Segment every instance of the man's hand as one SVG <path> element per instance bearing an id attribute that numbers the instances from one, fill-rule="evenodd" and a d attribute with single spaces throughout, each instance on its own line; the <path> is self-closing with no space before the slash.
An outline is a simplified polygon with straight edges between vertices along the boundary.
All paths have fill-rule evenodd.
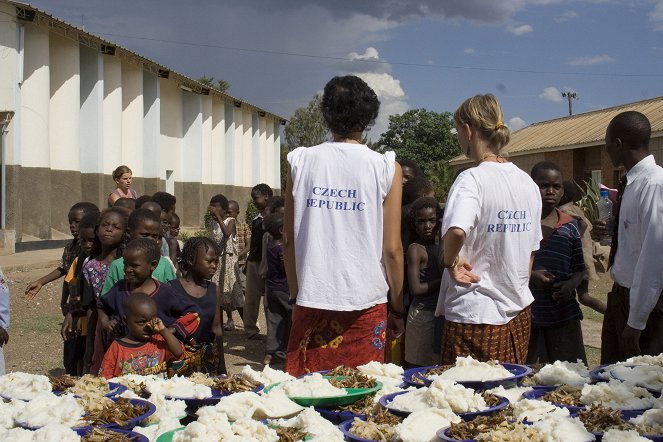
<path id="1" fill-rule="evenodd" d="M 453 280 L 460 284 L 467 284 L 476 283 L 480 281 L 480 277 L 477 275 L 471 272 L 473 266 L 463 257 L 459 255 L 458 263 L 454 266 L 447 269 L 449 273 Z"/>
<path id="2" fill-rule="evenodd" d="M 573 280 L 569 280 L 565 281 L 557 282 L 552 284 L 553 291 L 552 296 L 553 300 L 559 304 L 562 304 L 567 302 L 575 296 L 575 286 Z"/>
<path id="3" fill-rule="evenodd" d="M 542 289 L 554 289 L 555 277 L 551 273 L 544 270 L 537 270 L 531 272 L 530 278 L 530 282 L 536 287 Z"/>
<path id="4" fill-rule="evenodd" d="M 0 347 L 2 347 L 8 343 L 9 336 L 7 330 L 6 330 L 2 327 L 0 327 Z"/>
<path id="5" fill-rule="evenodd" d="M 217 205 L 209 205 L 208 207 L 208 211 L 212 214 L 215 219 L 218 220 L 223 219 L 225 213 L 224 209 Z"/>
<path id="6" fill-rule="evenodd" d="M 403 335 L 405 331 L 404 318 L 398 318 L 391 313 L 389 313 L 387 319 L 387 335 L 389 339 L 396 339 Z"/>
<path id="7" fill-rule="evenodd" d="M 641 334 L 641 330 L 634 329 L 628 325 L 626 325 L 622 333 L 621 339 L 625 354 L 628 357 L 637 356 L 641 354 L 641 350 L 639 345 L 639 341 Z"/>
<path id="8" fill-rule="evenodd" d="M 27 287 L 25 291 L 24 298 L 28 300 L 32 300 L 39 292 L 43 286 L 39 281 L 35 281 L 30 283 Z"/>

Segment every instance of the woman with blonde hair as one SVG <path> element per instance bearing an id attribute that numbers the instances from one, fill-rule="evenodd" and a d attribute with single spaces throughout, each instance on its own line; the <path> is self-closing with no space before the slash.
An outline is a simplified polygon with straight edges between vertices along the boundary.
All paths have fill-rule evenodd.
<path id="1" fill-rule="evenodd" d="M 457 356 L 471 356 L 480 360 L 497 360 L 501 362 L 524 363 L 526 359 L 531 325 L 530 304 L 534 301 L 528 285 L 533 251 L 538 250 L 541 237 L 541 198 L 538 188 L 529 175 L 508 161 L 502 150 L 509 142 L 510 130 L 505 126 L 502 109 L 494 95 L 475 95 L 463 102 L 455 112 L 454 117 L 459 143 L 465 154 L 475 162 L 476 166 L 462 172 L 455 181 L 450 191 L 442 224 L 443 245 L 440 257 L 446 269 L 442 278 L 436 316 L 446 316 L 442 346 L 442 364 L 454 363 Z"/>
<path id="2" fill-rule="evenodd" d="M 130 198 L 136 201 L 137 197 L 137 194 L 135 190 L 131 188 L 132 180 L 132 171 L 128 166 L 122 165 L 113 170 L 112 177 L 115 182 L 117 187 L 113 192 L 109 194 L 108 201 L 108 206 L 112 207 L 117 200 L 121 198 Z"/>

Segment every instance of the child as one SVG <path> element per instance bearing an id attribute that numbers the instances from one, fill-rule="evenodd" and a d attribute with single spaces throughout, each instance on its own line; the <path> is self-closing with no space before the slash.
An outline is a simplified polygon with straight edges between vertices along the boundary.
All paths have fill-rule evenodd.
<path id="1" fill-rule="evenodd" d="M 170 237 L 176 240 L 178 245 L 178 253 L 177 257 L 179 263 L 179 259 L 181 254 L 181 250 L 183 249 L 184 245 L 183 241 L 179 239 L 180 227 L 181 220 L 177 213 L 173 212 L 170 217 Z"/>
<path id="2" fill-rule="evenodd" d="M 87 214 L 93 212 L 99 213 L 98 207 L 92 203 L 86 202 L 80 202 L 73 205 L 68 213 L 68 217 L 70 232 L 74 238 L 65 245 L 63 252 L 60 265 L 48 274 L 35 281 L 31 282 L 25 290 L 25 295 L 26 299 L 31 300 L 36 296 L 44 285 L 49 283 L 58 279 L 66 274 L 74 258 L 80 254 L 80 246 L 78 242 L 78 234 L 79 236 L 78 226 L 82 218 Z M 62 298 L 66 298 L 69 294 L 65 292 L 68 288 L 66 284 L 63 287 Z"/>
<path id="3" fill-rule="evenodd" d="M 68 291 L 69 295 L 61 309 L 66 312 L 61 331 L 64 342 L 63 361 L 66 374 L 80 377 L 83 373 L 87 334 L 87 311 L 81 304 L 82 271 L 97 243 L 96 228 L 99 221 L 99 213 L 91 213 L 83 217 L 79 225 L 79 240 L 82 253 L 74 259 L 65 278 L 65 282 L 69 287 Z"/>
<path id="4" fill-rule="evenodd" d="M 274 195 L 271 187 L 266 184 L 262 183 L 252 187 L 251 196 L 255 206 L 260 213 L 254 218 L 251 224 L 251 236 L 250 249 L 246 265 L 246 283 L 245 302 L 243 319 L 245 331 L 249 339 L 262 339 L 257 323 L 260 306 L 260 301 L 264 292 L 264 281 L 259 274 L 259 268 L 262 256 L 263 223 L 263 219 L 266 214 L 267 204 L 267 200 Z"/>
<path id="5" fill-rule="evenodd" d="M 178 294 L 196 303 L 201 310 L 200 324 L 194 336 L 196 344 L 191 346 L 187 346 L 187 363 L 189 367 L 184 372 L 202 371 L 207 373 L 226 374 L 226 370 L 223 343 L 222 317 L 216 284 L 210 281 L 216 273 L 219 266 L 219 259 L 220 251 L 215 241 L 207 237 L 193 237 L 185 243 L 180 264 L 184 276 L 168 283 Z"/>
<path id="6" fill-rule="evenodd" d="M 220 264 L 217 272 L 212 280 L 216 285 L 219 292 L 220 306 L 231 319 L 232 311 L 243 309 L 244 303 L 244 294 L 240 283 L 238 259 L 236 228 L 236 220 L 228 215 L 229 203 L 224 195 L 218 194 L 211 199 L 208 209 L 212 215 L 213 219 L 210 225 L 212 239 L 216 242 L 221 252 Z M 232 328 L 227 324 L 229 329 L 234 329 L 234 323 Z"/>
<path id="7" fill-rule="evenodd" d="M 266 217 L 271 214 L 277 214 L 281 216 L 285 216 L 285 198 L 278 196 L 273 196 L 268 199 L 267 206 L 263 215 Z M 262 244 L 262 255 L 259 270 L 259 275 L 264 279 L 266 278 L 267 270 L 266 251 L 267 247 L 271 244 L 272 238 L 270 234 L 264 226 L 264 217 L 263 219 L 263 229 L 266 231 L 263 233 Z"/>
<path id="8" fill-rule="evenodd" d="M 228 207 L 229 207 L 228 216 L 235 219 L 237 240 L 238 260 L 238 266 L 240 270 L 239 275 L 238 275 L 243 294 L 245 292 L 246 284 L 246 277 L 245 272 L 241 269 L 245 269 L 247 256 L 250 248 L 251 232 L 250 226 L 245 222 L 238 219 L 240 207 L 238 202 L 233 200 L 229 200 Z M 226 312 L 227 316 L 227 321 L 224 330 L 234 330 L 235 326 L 232 316 L 232 312 Z M 241 319 L 243 315 L 243 308 L 236 308 Z"/>
<path id="9" fill-rule="evenodd" d="M 414 201 L 411 206 L 408 221 L 413 241 L 407 249 L 407 269 L 410 299 L 410 303 L 405 335 L 405 360 L 408 368 L 434 365 L 439 362 L 434 353 L 438 353 L 440 348 L 434 349 L 435 311 L 437 305 L 442 272 L 439 260 L 439 245 L 436 241 L 436 234 L 439 228 L 438 203 L 434 198 L 424 197 Z M 417 179 L 413 178 L 406 185 Z"/>
<path id="10" fill-rule="evenodd" d="M 575 297 L 575 290 L 584 278 L 585 270 L 581 240 L 577 222 L 572 217 L 556 209 L 563 194 L 563 181 L 562 172 L 556 164 L 544 160 L 533 167 L 531 177 L 539 187 L 542 200 L 541 224 L 543 237 L 539 250 L 535 252 L 530 282 L 530 288 L 534 297 L 532 308 L 532 326 L 527 359 L 527 363 L 549 363 L 557 360 L 574 362 L 579 359 L 587 363 L 581 328 L 582 313 Z"/>
<path id="11" fill-rule="evenodd" d="M 152 201 L 158 204 L 162 212 L 159 214 L 162 225 L 163 233 L 163 246 L 162 256 L 168 256 L 177 270 L 177 258 L 180 253 L 179 246 L 177 240 L 171 237 L 170 230 L 171 217 L 176 208 L 176 197 L 166 192 L 156 192 L 152 197 Z"/>
<path id="12" fill-rule="evenodd" d="M 559 206 L 559 210 L 573 217 L 578 223 L 583 249 L 583 256 L 587 272 L 583 280 L 577 289 L 578 301 L 582 304 L 591 308 L 599 313 L 604 314 L 606 310 L 606 304 L 600 300 L 589 295 L 589 280 L 594 280 L 598 279 L 594 257 L 594 247 L 592 237 L 591 239 L 592 224 L 586 216 L 583 210 L 575 204 L 578 198 L 577 186 L 576 182 L 564 181 L 564 194 L 560 200 Z"/>
<path id="13" fill-rule="evenodd" d="M 159 217 L 149 210 L 144 208 L 140 208 L 135 210 L 129 217 L 127 225 L 127 232 L 129 239 L 148 238 L 155 242 L 160 248 L 162 240 L 162 229 Z M 103 296 L 118 282 L 124 278 L 124 260 L 121 258 L 116 260 L 111 264 L 100 295 Z M 160 282 L 167 282 L 177 278 L 173 267 L 165 257 L 161 257 L 155 270 L 152 276 Z"/>
<path id="14" fill-rule="evenodd" d="M 105 331 L 116 336 L 123 336 L 125 332 L 121 319 L 124 315 L 124 300 L 135 293 L 146 293 L 156 302 L 158 315 L 164 322 L 167 327 L 172 327 L 180 340 L 184 342 L 188 341 L 197 330 L 200 319 L 200 310 L 194 302 L 179 295 L 168 284 L 162 284 L 151 276 L 157 266 L 160 259 L 159 246 L 149 238 L 141 238 L 130 241 L 126 246 L 123 254 L 125 277 L 112 287 L 110 291 L 101 298 L 102 310 L 99 311 L 99 319 Z"/>
<path id="15" fill-rule="evenodd" d="M 111 265 L 122 252 L 121 247 L 125 236 L 127 221 L 123 209 L 113 207 L 103 211 L 95 228 L 96 240 L 90 254 L 91 258 L 83 264 L 80 292 L 81 309 L 85 310 L 87 321 L 87 337 L 83 368 L 85 372 L 97 373 L 103 357 L 105 348 L 104 344 L 109 341 L 98 321 L 97 309 L 104 284 Z"/>
<path id="16" fill-rule="evenodd" d="M 157 306 L 154 300 L 144 293 L 135 293 L 125 299 L 123 309 L 125 313 L 122 318 L 127 330 L 123 337 L 114 341 L 105 354 L 99 375 L 109 379 L 114 377 L 128 374 L 149 375 L 165 374 L 168 362 L 174 361 L 181 357 L 184 352 L 184 346 L 164 324 L 157 314 Z"/>
<path id="17" fill-rule="evenodd" d="M 289 301 L 290 295 L 283 260 L 283 216 L 276 212 L 267 216 L 264 222 L 265 228 L 271 237 L 270 243 L 265 249 L 267 268 L 265 287 L 265 295 L 267 328 L 266 353 L 263 363 L 267 365 L 271 362 L 274 355 L 285 361 L 291 323 L 292 311 L 292 306 Z"/>

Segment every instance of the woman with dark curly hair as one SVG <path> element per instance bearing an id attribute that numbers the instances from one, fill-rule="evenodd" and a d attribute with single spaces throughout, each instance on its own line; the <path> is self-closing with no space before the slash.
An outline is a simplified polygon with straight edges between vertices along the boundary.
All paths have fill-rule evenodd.
<path id="1" fill-rule="evenodd" d="M 373 360 L 384 361 L 384 351 L 387 328 L 397 336 L 403 333 L 404 310 L 402 296 L 403 274 L 403 255 L 400 237 L 400 210 L 402 186 L 402 173 L 393 152 L 376 153 L 363 144 L 364 132 L 377 118 L 380 103 L 374 91 L 357 76 L 334 77 L 325 87 L 322 103 L 322 111 L 333 140 L 313 147 L 299 147 L 288 154 L 289 171 L 287 176 L 284 249 L 286 271 L 290 288 L 291 303 L 296 303 L 287 354 L 286 370 L 293 375 L 333 368 L 340 364 L 355 367 Z M 392 304 L 387 316 L 387 300 Z"/>

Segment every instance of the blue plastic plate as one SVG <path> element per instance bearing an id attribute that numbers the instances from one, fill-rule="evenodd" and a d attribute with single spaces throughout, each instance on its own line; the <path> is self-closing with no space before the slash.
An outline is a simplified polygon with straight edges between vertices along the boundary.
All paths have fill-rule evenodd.
<path id="1" fill-rule="evenodd" d="M 498 404 L 485 410 L 474 412 L 456 413 L 462 420 L 468 421 L 480 416 L 490 416 L 505 408 L 509 405 L 509 400 L 501 396 L 495 395 L 500 401 Z M 399 395 L 409 393 L 407 392 L 398 392 L 382 396 L 379 401 L 380 405 L 386 409 L 391 413 L 397 416 L 405 418 L 412 412 L 392 408 L 390 405 L 394 398 Z"/>
<path id="2" fill-rule="evenodd" d="M 502 379 L 487 381 L 456 381 L 460 384 L 467 388 L 471 388 L 477 390 L 485 390 L 495 388 L 499 386 L 509 387 L 517 385 L 520 380 L 532 373 L 532 368 L 525 365 L 506 363 L 501 363 L 501 365 L 513 375 Z M 429 366 L 427 367 L 421 367 L 405 370 L 403 378 L 405 383 L 417 387 L 428 386 L 433 382 L 423 374 L 430 368 L 439 368 L 439 366 Z"/>

